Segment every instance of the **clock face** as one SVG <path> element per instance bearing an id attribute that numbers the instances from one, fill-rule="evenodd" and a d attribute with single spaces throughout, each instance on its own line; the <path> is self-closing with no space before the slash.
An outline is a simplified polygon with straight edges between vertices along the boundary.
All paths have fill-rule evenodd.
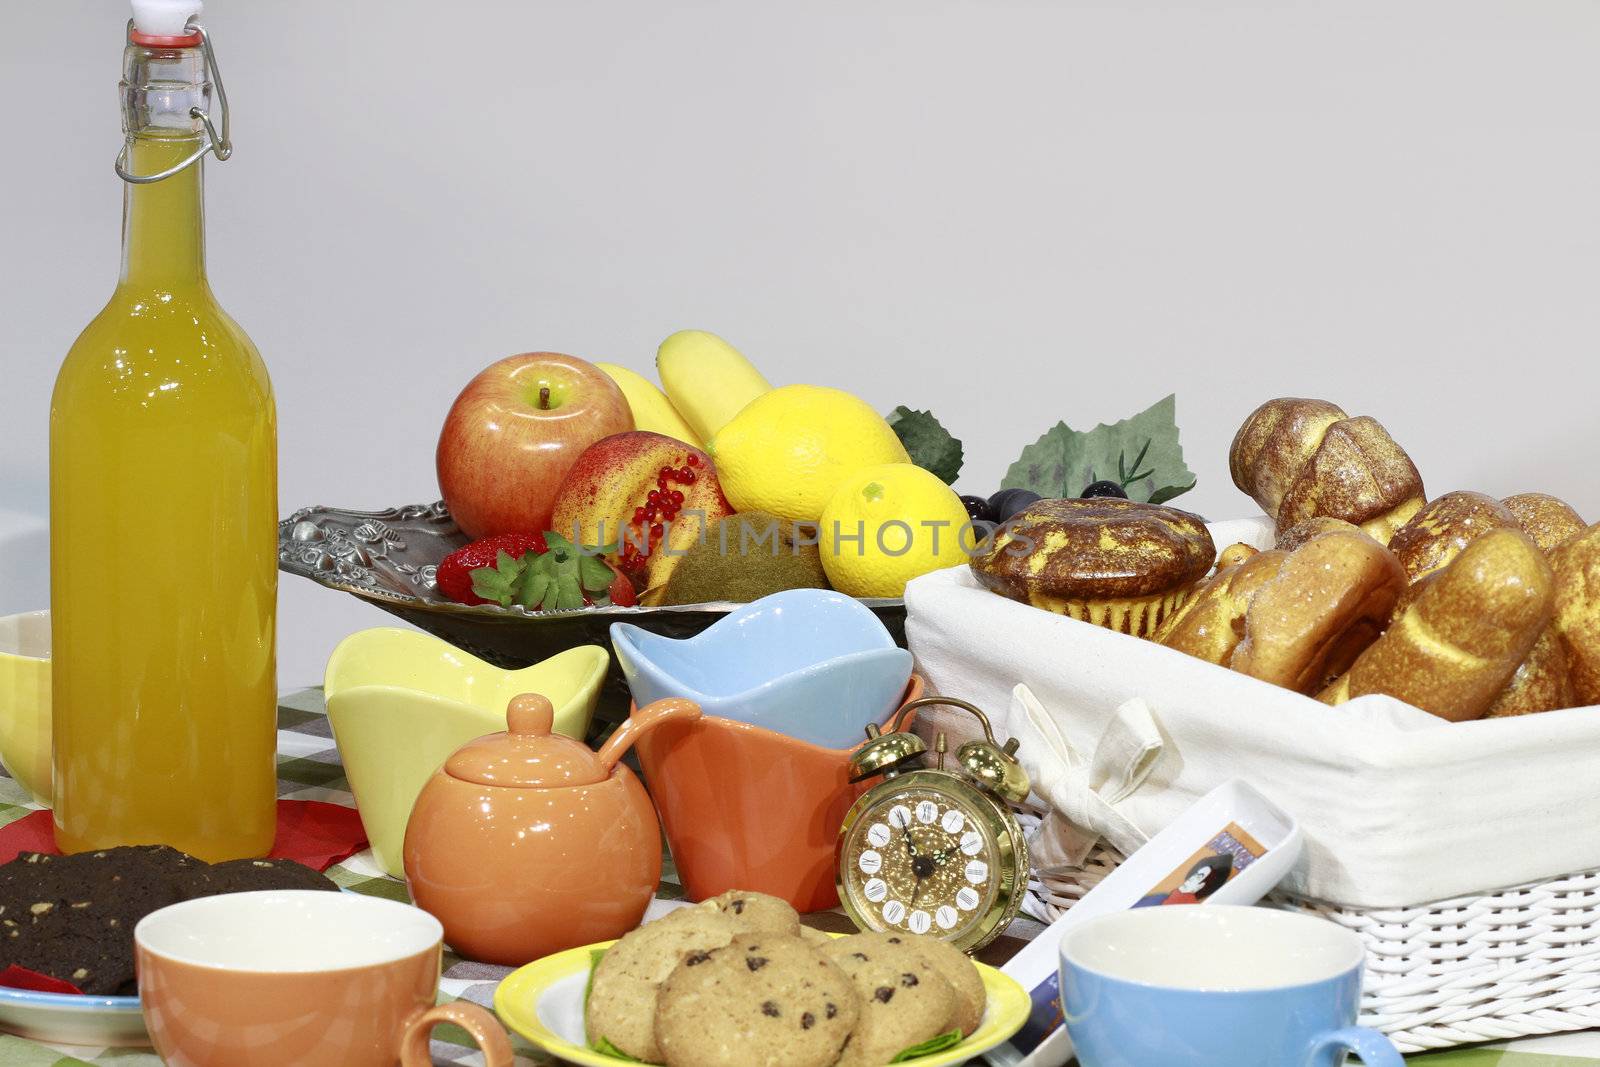
<path id="1" fill-rule="evenodd" d="M 876 930 L 899 930 L 931 935 L 962 944 L 976 942 L 994 922 L 992 913 L 1000 894 L 1006 860 L 991 828 L 993 817 L 985 818 L 981 800 L 970 801 L 958 790 L 922 786 L 909 781 L 904 789 L 877 788 L 866 796 L 867 804 L 849 828 L 839 855 L 841 891 L 859 921 Z"/>

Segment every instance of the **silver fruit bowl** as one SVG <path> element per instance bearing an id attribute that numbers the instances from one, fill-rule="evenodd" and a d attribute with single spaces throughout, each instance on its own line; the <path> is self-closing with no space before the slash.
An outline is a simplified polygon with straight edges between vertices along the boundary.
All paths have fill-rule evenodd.
<path id="1" fill-rule="evenodd" d="M 300 509 L 279 523 L 279 567 L 283 571 L 358 597 L 482 659 L 505 668 L 521 668 L 582 644 L 597 644 L 610 650 L 609 627 L 615 621 L 627 621 L 668 637 L 683 638 L 699 633 L 739 604 L 727 602 L 651 607 L 600 606 L 564 611 L 539 612 L 493 605 L 462 605 L 444 596 L 435 586 L 436 566 L 451 552 L 469 542 L 441 502 L 366 512 L 318 506 Z M 614 723 L 627 715 L 629 696 L 613 651 L 611 667 L 600 700 L 598 719 Z M 901 646 L 905 646 L 903 599 L 863 599 Z"/>

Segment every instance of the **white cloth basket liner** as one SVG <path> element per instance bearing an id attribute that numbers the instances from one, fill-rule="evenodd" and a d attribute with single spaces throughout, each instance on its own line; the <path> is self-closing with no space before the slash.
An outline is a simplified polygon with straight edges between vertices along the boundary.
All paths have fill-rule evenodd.
<path id="1" fill-rule="evenodd" d="M 1405 1051 L 1600 1026 L 1600 708 L 1572 709 L 1524 717 L 1452 724 L 1383 695 L 1365 697 L 1336 708 L 1162 647 L 1007 600 L 980 587 L 965 566 L 917 578 L 906 590 L 908 641 L 932 693 L 960 697 L 1001 718 L 1014 686 L 1026 683 L 1071 747 L 1090 755 L 1119 707 L 1136 696 L 1146 702 L 1165 742 L 1139 787 L 1113 804 L 1117 815 L 1151 836 L 1222 781 L 1242 777 L 1296 817 L 1306 838 L 1304 855 L 1273 901 L 1323 915 L 1358 932 L 1369 948 L 1363 1022 L 1387 1031 Z M 1116 864 L 1119 855 L 1102 843 L 1079 873 L 1032 880 L 1028 910 L 1041 918 L 1055 917 Z M 1212 526 L 1218 548 L 1236 541 L 1270 545 L 1271 524 L 1262 518 Z M 919 728 L 945 724 L 957 736 L 969 726 L 933 707 Z"/>

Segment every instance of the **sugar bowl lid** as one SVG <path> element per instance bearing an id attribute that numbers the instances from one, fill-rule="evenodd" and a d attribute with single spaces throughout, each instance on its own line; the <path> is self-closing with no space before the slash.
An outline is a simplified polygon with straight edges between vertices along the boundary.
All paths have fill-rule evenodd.
<path id="1" fill-rule="evenodd" d="M 527 693 L 511 698 L 507 712 L 508 731 L 479 737 L 458 749 L 444 764 L 443 770 L 450 777 L 475 784 L 515 788 L 554 788 L 598 783 L 608 778 L 612 770 L 599 755 L 581 742 L 553 732 L 554 709 L 550 700 L 541 694 Z"/>

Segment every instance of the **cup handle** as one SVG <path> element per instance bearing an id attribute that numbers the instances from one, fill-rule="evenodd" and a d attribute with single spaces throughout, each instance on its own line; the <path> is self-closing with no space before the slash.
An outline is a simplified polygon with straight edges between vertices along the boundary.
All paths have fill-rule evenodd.
<path id="1" fill-rule="evenodd" d="M 429 1048 L 430 1036 L 435 1025 L 446 1022 L 455 1024 L 468 1032 L 483 1054 L 485 1067 L 513 1067 L 514 1057 L 508 1037 L 495 1015 L 479 1005 L 464 1000 L 438 1005 L 418 1013 L 408 1020 L 403 1031 L 400 1053 L 401 1067 L 432 1067 L 433 1062 Z"/>
<path id="2" fill-rule="evenodd" d="M 1319 1056 L 1331 1048 L 1355 1053 L 1367 1067 L 1404 1067 L 1404 1062 L 1399 1052 L 1388 1038 L 1379 1031 L 1365 1027 L 1349 1027 L 1321 1034 L 1313 1043 L 1306 1061 L 1308 1067 L 1318 1067 L 1323 1061 Z"/>
<path id="3" fill-rule="evenodd" d="M 667 721 L 693 721 L 699 719 L 702 713 L 698 704 L 683 698 L 665 698 L 656 701 L 641 709 L 634 709 L 628 718 L 621 723 L 598 752 L 598 760 L 608 775 L 616 764 L 639 737 Z"/>

